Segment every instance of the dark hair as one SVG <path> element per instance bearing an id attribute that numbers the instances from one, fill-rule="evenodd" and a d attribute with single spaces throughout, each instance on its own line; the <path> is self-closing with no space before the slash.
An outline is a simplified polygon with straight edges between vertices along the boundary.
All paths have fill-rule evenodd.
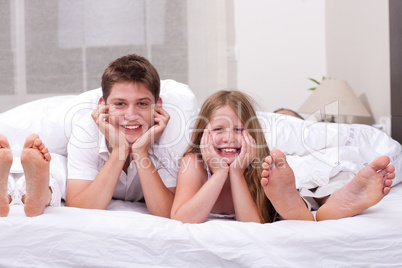
<path id="1" fill-rule="evenodd" d="M 289 115 L 293 116 L 300 119 L 304 119 L 301 115 L 294 111 L 290 109 L 284 108 L 280 108 L 276 110 L 275 109 L 274 113 L 280 113 L 282 111 L 286 111 L 290 113 Z"/>
<path id="2" fill-rule="evenodd" d="M 159 75 L 157 71 L 151 63 L 145 58 L 135 54 L 131 54 L 126 56 L 121 57 L 111 62 L 105 70 L 102 76 L 101 84 L 103 95 L 104 100 L 106 101 L 111 92 L 112 87 L 118 83 L 132 82 L 130 83 L 139 83 L 143 85 L 151 92 L 155 99 L 155 102 L 157 102 L 159 98 L 160 88 L 160 80 Z"/>

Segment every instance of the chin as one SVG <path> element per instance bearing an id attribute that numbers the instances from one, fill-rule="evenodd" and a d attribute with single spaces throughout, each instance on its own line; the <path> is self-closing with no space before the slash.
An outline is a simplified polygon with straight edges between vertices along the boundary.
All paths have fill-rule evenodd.
<path id="1" fill-rule="evenodd" d="M 127 137 L 126 135 L 126 138 L 127 142 L 132 143 L 136 142 L 140 136 L 136 137 L 130 136 Z"/>
<path id="2" fill-rule="evenodd" d="M 235 161 L 236 157 L 226 157 L 228 156 L 224 157 L 227 159 L 228 166 L 229 165 L 234 162 L 234 159 Z"/>

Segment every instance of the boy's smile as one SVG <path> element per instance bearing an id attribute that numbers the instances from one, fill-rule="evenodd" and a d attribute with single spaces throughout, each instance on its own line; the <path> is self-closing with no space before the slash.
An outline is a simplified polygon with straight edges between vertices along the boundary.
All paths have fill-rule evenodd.
<path id="1" fill-rule="evenodd" d="M 153 114 L 155 102 L 154 96 L 152 94 L 143 84 L 126 82 L 124 83 L 118 83 L 113 86 L 106 102 L 109 107 L 109 123 L 124 134 L 128 143 L 133 143 L 153 125 Z"/>

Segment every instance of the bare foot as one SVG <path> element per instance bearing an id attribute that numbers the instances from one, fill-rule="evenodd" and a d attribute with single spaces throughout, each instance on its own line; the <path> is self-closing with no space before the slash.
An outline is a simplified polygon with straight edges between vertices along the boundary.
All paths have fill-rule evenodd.
<path id="1" fill-rule="evenodd" d="M 8 194 L 8 189 L 7 187 L 8 183 L 8 179 L 13 159 L 12 153 L 7 139 L 4 135 L 0 134 L 0 217 L 4 217 L 8 215 L 9 211 L 9 204 L 11 200 L 10 196 Z"/>
<path id="2" fill-rule="evenodd" d="M 36 134 L 32 134 L 26 139 L 21 156 L 21 164 L 22 164 L 26 180 L 26 193 L 22 200 L 25 204 L 25 212 L 28 217 L 37 216 L 43 213 L 46 206 L 48 206 L 51 200 L 51 192 L 49 186 L 49 166 L 51 158 L 50 154 L 45 146 Z"/>
<path id="3" fill-rule="evenodd" d="M 387 156 L 382 156 L 377 158 L 369 165 L 360 170 L 354 178 L 346 185 L 332 194 L 324 205 L 320 207 L 316 214 L 316 221 L 333 219 L 337 219 L 354 216 L 358 214 L 381 201 L 383 197 L 387 195 L 390 191 L 390 187 L 395 176 L 395 169 L 393 165 L 389 165 L 390 161 Z"/>
<path id="4" fill-rule="evenodd" d="M 314 221 L 314 216 L 309 210 L 296 189 L 295 182 L 295 177 L 293 171 L 286 161 L 286 156 L 279 150 L 273 149 L 270 156 L 265 157 L 265 161 L 262 165 L 263 169 L 261 183 L 267 197 L 270 201 L 279 215 L 286 220 L 309 220 Z"/>

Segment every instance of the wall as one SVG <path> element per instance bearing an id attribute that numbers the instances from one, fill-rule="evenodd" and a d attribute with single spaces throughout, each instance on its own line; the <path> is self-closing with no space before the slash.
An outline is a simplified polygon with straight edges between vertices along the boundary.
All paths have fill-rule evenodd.
<path id="1" fill-rule="evenodd" d="M 370 123 L 379 122 L 381 116 L 389 119 L 391 114 L 390 103 L 390 67 L 389 44 L 389 20 L 388 1 L 368 0 L 326 0 L 325 10 L 326 54 L 327 72 L 328 76 L 340 79 L 347 80 L 357 95 L 363 102 L 373 115 L 373 119 L 356 118 L 352 121 L 362 123 Z"/>
<path id="2" fill-rule="evenodd" d="M 277 1 L 273 0 L 257 0 L 249 1 L 235 0 L 235 15 L 236 39 L 238 54 L 238 88 L 249 92 L 263 102 L 263 108 L 268 112 L 280 107 L 285 107 L 297 110 L 312 92 L 306 89 L 315 85 L 307 79 L 310 77 L 319 79 L 323 76 L 347 80 L 357 95 L 372 114 L 374 118 L 347 118 L 348 122 L 352 122 L 372 124 L 388 122 L 390 117 L 390 83 L 388 1 L 368 0 L 328 0 L 324 1 L 300 0 Z"/>
<path id="3" fill-rule="evenodd" d="M 266 111 L 272 111 L 281 107 L 297 110 L 310 93 L 309 88 L 316 85 L 307 78 L 311 77 L 320 80 L 326 73 L 324 19 L 324 2 L 315 0 L 289 0 L 285 1 L 269 0 L 255 0 L 251 1 L 235 0 L 235 27 L 236 31 L 238 88 L 249 93 L 256 98 Z"/>

